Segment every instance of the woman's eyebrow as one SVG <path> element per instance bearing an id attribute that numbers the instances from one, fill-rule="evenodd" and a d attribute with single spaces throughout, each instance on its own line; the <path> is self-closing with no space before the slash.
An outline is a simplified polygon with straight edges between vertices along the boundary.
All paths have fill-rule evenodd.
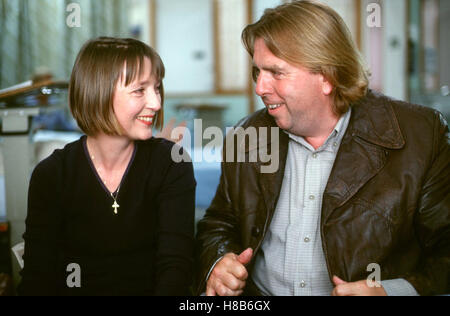
<path id="1" fill-rule="evenodd" d="M 140 86 L 146 86 L 151 84 L 152 83 L 148 80 L 146 80 L 137 82 L 136 81 L 132 82 L 129 86 L 132 88 Z"/>

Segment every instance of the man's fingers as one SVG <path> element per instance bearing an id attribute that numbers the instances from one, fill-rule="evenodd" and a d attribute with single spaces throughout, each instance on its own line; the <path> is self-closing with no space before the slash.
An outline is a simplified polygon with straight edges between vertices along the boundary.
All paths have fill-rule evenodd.
<path id="1" fill-rule="evenodd" d="M 365 281 L 353 282 L 347 282 L 340 280 L 345 283 L 340 284 L 335 287 L 332 294 L 334 296 L 363 296 L 370 295 L 370 292 L 367 291 L 368 287 L 366 286 Z"/>
<path id="2" fill-rule="evenodd" d="M 176 121 L 173 117 L 168 123 L 164 125 L 162 130 L 154 137 L 159 138 L 164 138 L 173 142 L 178 143 L 182 140 L 186 129 L 187 123 L 186 121 L 182 121 L 177 127 L 174 127 Z M 176 129 L 177 129 L 177 131 L 176 135 L 172 135 L 175 134 L 172 132 Z M 178 138 L 172 138 L 174 137 L 172 136 L 176 137 Z"/>
<path id="3" fill-rule="evenodd" d="M 206 295 L 207 296 L 215 296 L 217 295 L 214 289 L 212 288 L 214 287 L 207 286 Z"/>
<path id="4" fill-rule="evenodd" d="M 245 280 L 242 280 L 232 275 L 228 275 L 227 277 L 222 280 L 223 284 L 229 289 L 233 291 L 238 291 L 244 289 L 246 283 Z"/>
<path id="5" fill-rule="evenodd" d="M 253 250 L 250 248 L 248 248 L 240 254 L 237 258 L 240 263 L 244 265 L 248 264 L 251 260 L 253 254 Z"/>
<path id="6" fill-rule="evenodd" d="M 224 263 L 226 266 L 217 267 L 213 270 L 209 279 L 213 282 L 217 280 L 226 285 L 230 288 L 234 290 L 238 289 L 241 285 L 243 281 L 245 287 L 245 282 L 248 277 L 248 273 L 245 267 L 241 264 L 235 260 L 228 260 Z"/>
<path id="7" fill-rule="evenodd" d="M 175 118 L 171 118 L 170 120 L 165 127 L 169 128 L 167 129 L 172 129 L 176 121 L 176 120 Z"/>
<path id="8" fill-rule="evenodd" d="M 233 275 L 237 279 L 244 281 L 247 279 L 248 275 L 247 269 L 245 267 L 239 260 L 237 255 L 231 253 L 226 255 L 222 259 L 216 266 L 213 270 L 212 275 L 219 278 L 223 281 L 227 274 Z"/>
<path id="9" fill-rule="evenodd" d="M 207 288 L 206 295 L 209 296 L 215 295 L 226 296 L 236 296 L 241 295 L 246 284 L 246 280 L 248 277 L 248 273 L 246 268 L 239 260 L 237 254 L 229 253 L 224 256 L 216 265 L 210 275 L 207 284 Z M 252 254 L 252 250 L 250 249 L 243 252 L 241 259 L 245 262 Z"/>
<path id="10" fill-rule="evenodd" d="M 243 292 L 243 285 L 241 289 L 241 285 L 239 284 L 235 284 L 235 287 L 231 288 L 218 279 L 208 283 L 206 294 L 208 296 L 238 296 L 242 294 Z M 244 285 L 245 287 L 245 282 Z"/>
<path id="11" fill-rule="evenodd" d="M 335 287 L 332 292 L 332 296 L 348 296 L 352 295 L 351 288 L 351 286 L 346 284 L 340 284 Z"/>
<path id="12" fill-rule="evenodd" d="M 215 290 L 218 296 L 238 296 L 244 292 L 241 290 L 233 290 L 229 288 L 223 284 L 218 284 Z"/>
<path id="13" fill-rule="evenodd" d="M 366 280 L 362 280 L 355 282 L 345 282 L 336 286 L 333 290 L 332 293 L 333 296 L 386 296 L 387 294 L 383 287 L 374 287 L 372 288 L 368 286 Z M 333 280 L 334 283 L 334 277 Z"/>
<path id="14" fill-rule="evenodd" d="M 230 271 L 233 276 L 239 280 L 244 281 L 248 278 L 248 273 L 246 268 L 241 264 L 237 265 L 234 265 Z"/>
<path id="15" fill-rule="evenodd" d="M 338 277 L 337 276 L 333 276 L 332 280 L 335 286 L 335 287 L 332 292 L 332 296 L 346 296 L 350 295 L 350 291 L 352 287 L 351 288 L 351 283 L 348 283 L 344 281 Z"/>
<path id="16" fill-rule="evenodd" d="M 184 129 L 187 125 L 187 122 L 188 121 L 184 120 L 176 127 L 184 127 Z"/>

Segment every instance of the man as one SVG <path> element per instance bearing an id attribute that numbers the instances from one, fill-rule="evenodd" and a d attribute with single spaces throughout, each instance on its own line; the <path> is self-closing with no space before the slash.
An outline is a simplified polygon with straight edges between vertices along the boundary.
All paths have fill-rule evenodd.
<path id="1" fill-rule="evenodd" d="M 199 278 L 197 291 L 210 295 L 418 295 L 431 295 L 449 293 L 450 240 L 450 149 L 447 125 L 440 114 L 430 109 L 393 100 L 368 90 L 367 74 L 345 24 L 335 11 L 324 5 L 308 1 L 295 1 L 267 11 L 260 20 L 243 31 L 243 41 L 253 60 L 257 92 L 267 107 L 237 124 L 242 127 L 280 127 L 278 143 L 259 138 L 258 151 L 264 147 L 279 154 L 279 169 L 273 174 L 260 173 L 261 161 L 246 163 L 224 162 L 217 194 L 198 227 Z M 253 149 L 246 145 L 245 151 L 248 156 Z"/>

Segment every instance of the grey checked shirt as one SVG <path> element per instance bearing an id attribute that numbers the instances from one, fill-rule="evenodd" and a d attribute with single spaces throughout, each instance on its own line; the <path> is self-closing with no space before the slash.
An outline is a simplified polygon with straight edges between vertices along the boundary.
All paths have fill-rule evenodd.
<path id="1" fill-rule="evenodd" d="M 302 137 L 296 136 L 288 133 L 290 138 L 286 166 L 279 200 L 270 226 L 261 247 L 257 255 L 252 279 L 264 295 L 299 296 L 321 296 L 330 295 L 334 287 L 329 278 L 325 259 L 323 251 L 320 230 L 320 220 L 323 194 L 325 189 L 341 142 L 349 124 L 351 114 L 351 110 L 340 118 L 335 128 L 326 141 L 317 151 Z M 417 293 L 409 283 L 402 279 L 381 282 L 388 295 L 416 295 Z"/>

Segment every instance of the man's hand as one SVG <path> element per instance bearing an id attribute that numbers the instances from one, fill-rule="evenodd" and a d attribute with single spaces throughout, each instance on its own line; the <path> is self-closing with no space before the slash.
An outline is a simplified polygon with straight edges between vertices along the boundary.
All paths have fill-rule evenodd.
<path id="1" fill-rule="evenodd" d="M 211 273 L 207 283 L 206 296 L 213 296 L 218 295 L 221 296 L 238 296 L 242 294 L 248 277 L 248 273 L 245 265 L 249 263 L 253 254 L 253 250 L 249 247 L 239 255 L 239 256 L 233 253 L 226 254 L 216 265 Z"/>
<path id="2" fill-rule="evenodd" d="M 160 132 L 154 137 L 159 138 L 164 138 L 175 143 L 180 144 L 183 138 L 185 130 L 187 125 L 186 121 L 182 121 L 177 127 L 174 127 L 175 123 L 175 119 L 172 118 L 163 128 L 161 132 Z M 173 135 L 173 130 L 175 130 L 176 128 L 178 132 L 177 135 Z M 175 136 L 178 138 L 171 138 Z"/>
<path id="3" fill-rule="evenodd" d="M 374 287 L 369 287 L 366 280 L 355 282 L 346 282 L 342 280 L 339 277 L 335 276 L 333 278 L 333 283 L 336 285 L 332 292 L 332 296 L 387 296 L 387 294 L 381 285 L 378 287 L 372 286 Z"/>

